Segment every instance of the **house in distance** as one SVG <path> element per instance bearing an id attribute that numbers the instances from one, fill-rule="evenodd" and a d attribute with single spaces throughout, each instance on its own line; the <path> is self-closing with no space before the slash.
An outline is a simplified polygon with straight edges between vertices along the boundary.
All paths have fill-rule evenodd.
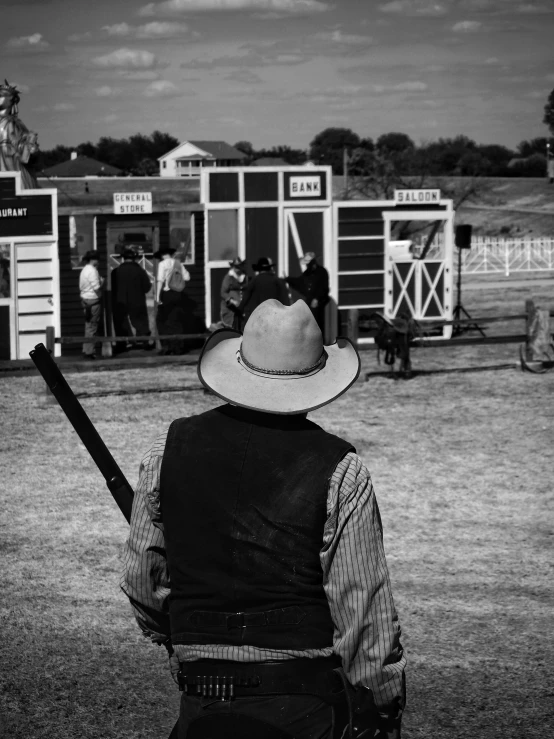
<path id="1" fill-rule="evenodd" d="M 242 165 L 247 157 L 244 153 L 222 141 L 185 141 L 161 157 L 159 159 L 161 177 L 199 177 L 202 170 L 208 167 L 230 167 Z"/>

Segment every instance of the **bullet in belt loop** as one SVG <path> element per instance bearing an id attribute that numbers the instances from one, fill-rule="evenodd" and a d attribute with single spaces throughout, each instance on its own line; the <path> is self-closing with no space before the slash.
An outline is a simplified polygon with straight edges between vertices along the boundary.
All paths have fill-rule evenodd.
<path id="1" fill-rule="evenodd" d="M 206 697 L 207 695 L 206 676 L 202 676 L 202 697 Z"/>
<path id="2" fill-rule="evenodd" d="M 230 677 L 229 696 L 229 700 L 233 700 L 234 696 L 234 677 L 232 676 Z"/>
<path id="3" fill-rule="evenodd" d="M 222 679 L 222 701 L 226 701 L 227 699 L 227 681 L 228 679 L 225 675 Z"/>
<path id="4" fill-rule="evenodd" d="M 219 675 L 216 675 L 215 680 L 215 697 L 218 698 L 220 697 L 220 680 Z"/>
<path id="5" fill-rule="evenodd" d="M 197 695 L 201 695 L 201 680 L 200 676 L 197 676 L 196 679 L 196 691 Z"/>

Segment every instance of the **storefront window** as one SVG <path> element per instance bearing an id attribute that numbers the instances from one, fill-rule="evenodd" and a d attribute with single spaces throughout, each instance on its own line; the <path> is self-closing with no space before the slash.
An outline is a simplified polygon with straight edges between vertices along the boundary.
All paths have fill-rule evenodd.
<path id="1" fill-rule="evenodd" d="M 445 220 L 429 221 L 407 220 L 391 222 L 391 234 L 389 242 L 389 247 L 398 259 L 443 259 L 445 252 Z"/>
<path id="2" fill-rule="evenodd" d="M 210 210 L 208 218 L 208 229 L 209 261 L 228 261 L 234 259 L 238 254 L 238 210 Z"/>
<path id="3" fill-rule="evenodd" d="M 84 266 L 82 262 L 82 257 L 86 252 L 95 248 L 95 217 L 90 215 L 81 215 L 77 216 L 70 216 L 69 221 L 70 249 L 72 269 L 80 269 Z"/>
<path id="4" fill-rule="evenodd" d="M 184 265 L 191 265 L 195 263 L 195 255 L 194 232 L 192 225 L 192 216 L 191 212 L 178 211 L 169 213 L 170 246 L 176 249 L 176 255 Z"/>
<path id="5" fill-rule="evenodd" d="M 129 220 L 131 221 L 109 222 L 107 228 L 107 247 L 109 256 L 113 256 L 119 254 L 124 247 L 132 245 L 136 248 L 140 255 L 151 256 L 159 247 L 159 231 L 158 224 L 151 221 L 142 221 Z"/>
<path id="6" fill-rule="evenodd" d="M 10 251 L 11 245 L 8 243 L 0 243 L 0 299 L 11 298 L 11 292 L 10 269 L 11 264 L 10 257 Z"/>

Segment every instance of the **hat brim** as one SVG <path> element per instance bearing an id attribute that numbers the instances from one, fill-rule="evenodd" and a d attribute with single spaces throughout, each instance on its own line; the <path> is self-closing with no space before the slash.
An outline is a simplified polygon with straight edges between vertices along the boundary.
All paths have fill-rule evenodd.
<path id="1" fill-rule="evenodd" d="M 254 410 L 284 415 L 297 414 L 312 411 L 331 402 L 348 390 L 360 374 L 360 358 L 350 339 L 340 338 L 333 344 L 324 347 L 327 354 L 325 366 L 316 373 L 302 377 L 284 377 L 280 375 L 261 375 L 250 371 L 238 360 L 242 337 L 242 333 L 229 329 L 221 329 L 213 333 L 207 340 L 203 348 L 198 365 L 198 376 L 203 385 L 217 395 L 231 404 Z"/>

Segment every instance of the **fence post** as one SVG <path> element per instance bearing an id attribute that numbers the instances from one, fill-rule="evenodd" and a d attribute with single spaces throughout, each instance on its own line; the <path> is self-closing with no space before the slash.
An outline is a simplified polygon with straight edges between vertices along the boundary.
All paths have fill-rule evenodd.
<path id="1" fill-rule="evenodd" d="M 355 308 L 348 309 L 347 315 L 346 334 L 356 348 L 358 347 L 359 329 L 359 310 Z"/>
<path id="2" fill-rule="evenodd" d="M 52 326 L 46 326 L 46 348 L 53 356 L 55 352 L 55 328 Z"/>
<path id="3" fill-rule="evenodd" d="M 505 241 L 505 276 L 508 277 L 510 273 L 509 256 L 509 242 Z"/>

